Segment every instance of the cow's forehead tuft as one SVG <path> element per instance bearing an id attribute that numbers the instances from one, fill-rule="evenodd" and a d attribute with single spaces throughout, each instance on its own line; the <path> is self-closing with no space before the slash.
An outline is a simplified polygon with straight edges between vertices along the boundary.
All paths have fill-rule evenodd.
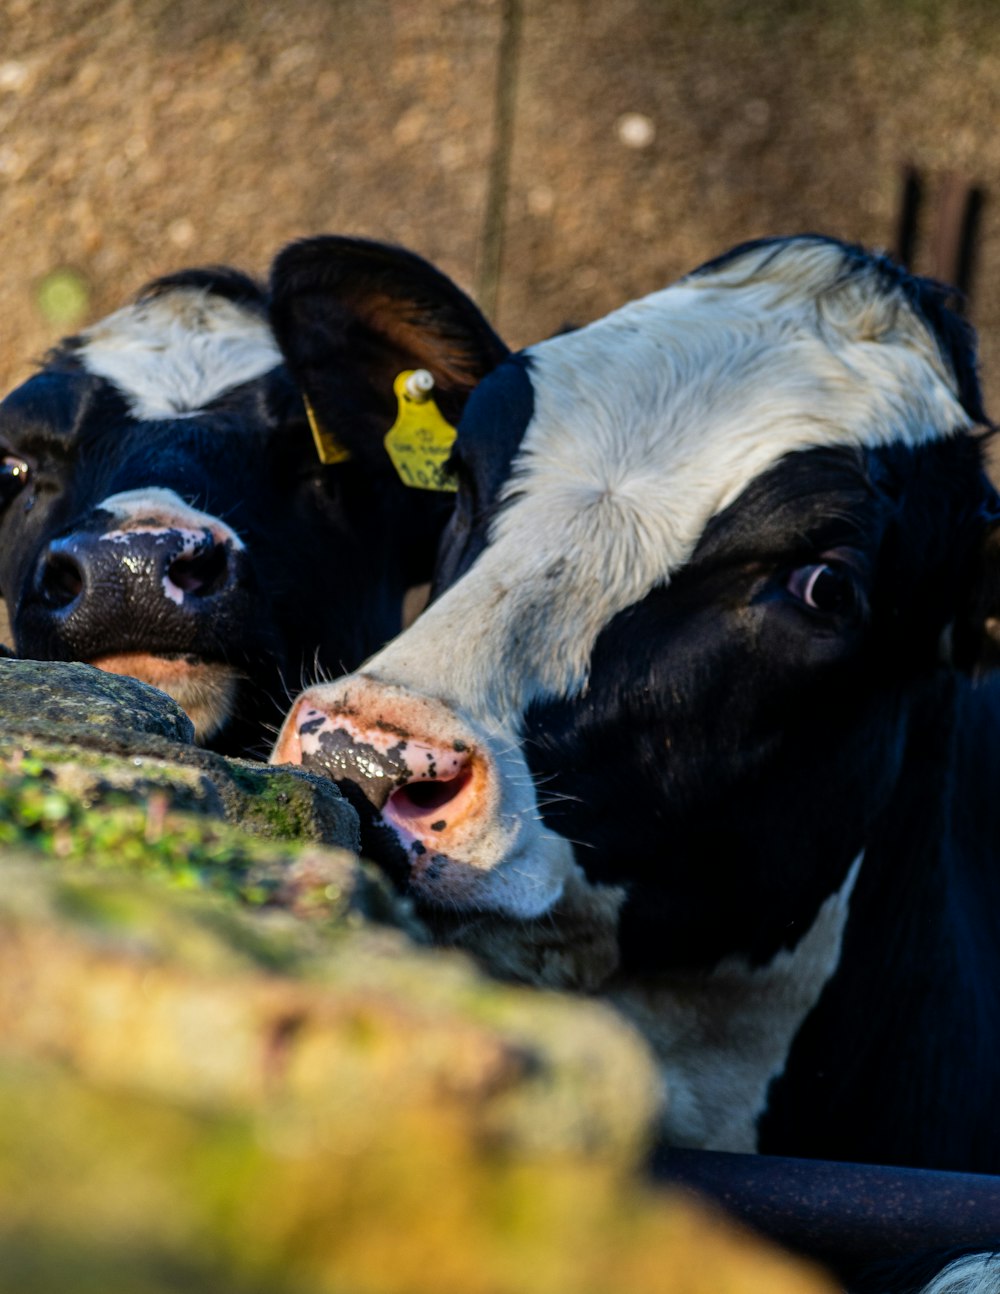
<path id="1" fill-rule="evenodd" d="M 85 370 L 112 383 L 121 392 L 134 416 L 149 421 L 198 413 L 226 391 L 264 375 L 283 361 L 265 317 L 258 311 L 198 288 L 176 288 L 147 298 L 116 312 L 79 335 L 73 347 L 77 358 Z"/>
<path id="2" fill-rule="evenodd" d="M 731 503 L 751 480 L 790 452 L 821 447 L 915 446 L 968 428 L 974 419 L 962 404 L 958 380 L 928 319 L 916 307 L 904 284 L 916 282 L 898 272 L 895 281 L 877 260 L 855 262 L 850 249 L 818 238 L 759 245 L 709 266 L 665 290 L 636 301 L 588 327 L 528 349 L 535 405 L 508 493 L 524 496 L 525 487 L 561 484 L 577 499 L 645 499 L 653 512 L 670 513 L 674 524 L 692 508 L 688 532 Z"/>

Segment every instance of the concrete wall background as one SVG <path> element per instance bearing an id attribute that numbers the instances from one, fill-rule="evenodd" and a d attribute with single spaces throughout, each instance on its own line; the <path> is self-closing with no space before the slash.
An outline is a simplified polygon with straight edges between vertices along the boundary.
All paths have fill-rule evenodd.
<path id="1" fill-rule="evenodd" d="M 987 196 L 971 314 L 982 331 L 988 391 L 1000 408 L 1000 161 L 1000 26 L 991 0 L 559 0 L 5 0 L 0 19 L 0 384 L 14 383 L 56 337 L 118 306 L 149 277 L 184 265 L 225 261 L 261 273 L 284 241 L 320 230 L 363 233 L 411 245 L 482 296 L 509 343 L 522 345 L 659 286 L 734 242 L 768 233 L 820 230 L 887 247 L 894 243 L 902 165 L 916 164 L 934 187 L 953 170 L 984 186 Z"/>

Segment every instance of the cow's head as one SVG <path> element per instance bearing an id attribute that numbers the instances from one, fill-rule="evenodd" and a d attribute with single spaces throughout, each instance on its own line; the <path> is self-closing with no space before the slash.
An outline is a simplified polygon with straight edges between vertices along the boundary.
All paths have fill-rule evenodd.
<path id="1" fill-rule="evenodd" d="M 135 302 L 56 347 L 36 374 L 0 404 L 0 588 L 9 605 L 16 649 L 24 657 L 80 660 L 146 680 L 171 693 L 193 718 L 199 740 L 227 750 L 260 749 L 265 724 L 279 719 L 288 693 L 309 676 L 337 674 L 355 665 L 398 631 L 406 587 L 430 578 L 436 544 L 454 495 L 404 486 L 382 443 L 396 416 L 395 378 L 404 371 L 428 370 L 444 417 L 456 422 L 470 389 L 506 352 L 470 300 L 432 266 L 406 251 L 366 241 L 329 237 L 292 244 L 273 265 L 269 292 L 231 269 L 188 270 L 154 282 Z"/>
<path id="2" fill-rule="evenodd" d="M 369 848 L 387 847 L 396 872 L 427 913 L 470 929 L 492 915 L 526 923 L 557 911 L 567 885 L 586 876 L 618 948 L 608 961 L 646 973 L 713 967 L 733 954 L 758 967 L 798 944 L 821 917 L 833 929 L 843 912 L 825 907 L 850 884 L 875 819 L 897 782 L 917 699 L 954 683 L 953 668 L 941 663 L 953 623 L 964 620 L 992 493 L 981 468 L 980 405 L 971 332 L 948 308 L 944 289 L 835 240 L 807 237 L 743 246 L 665 290 L 508 360 L 477 390 L 463 417 L 454 460 L 462 488 L 443 548 L 438 594 L 423 618 L 352 677 L 304 693 L 289 716 L 274 754 L 355 781 L 380 815 Z M 963 630 L 959 647 L 974 663 L 982 638 Z"/>

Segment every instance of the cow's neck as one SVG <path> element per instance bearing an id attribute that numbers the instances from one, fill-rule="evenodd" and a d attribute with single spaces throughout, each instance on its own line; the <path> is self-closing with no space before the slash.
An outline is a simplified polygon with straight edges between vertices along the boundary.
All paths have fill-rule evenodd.
<path id="1" fill-rule="evenodd" d="M 607 999 L 639 1028 L 660 1059 L 665 1085 L 665 1134 L 673 1144 L 745 1151 L 756 1149 L 756 1121 L 764 1107 L 769 1084 L 782 1070 L 794 1038 L 836 968 L 852 893 L 862 865 L 857 858 L 840 889 L 822 904 L 812 924 L 793 949 L 781 949 L 767 965 L 754 965 L 742 957 L 728 957 L 710 971 L 650 975 L 624 973 L 619 964 L 618 921 L 624 890 L 589 884 L 578 870 L 572 874 L 557 908 L 534 922 L 513 922 L 499 918 L 482 918 L 446 935 L 480 957 L 492 972 L 547 987 L 584 991 Z"/>
<path id="2" fill-rule="evenodd" d="M 909 726 L 906 757 L 874 837 L 853 864 L 846 859 L 840 887 L 821 902 L 806 933 L 766 961 L 730 955 L 705 972 L 622 970 L 619 940 L 624 888 L 591 884 L 575 870 L 556 908 L 533 922 L 481 916 L 440 934 L 479 956 L 493 972 L 538 985 L 604 996 L 639 1026 L 661 1059 L 666 1095 L 665 1134 L 676 1144 L 900 1163 L 903 1152 L 893 1151 L 895 1127 L 901 1128 L 900 1143 L 916 1140 L 906 1094 L 900 1091 L 900 1056 L 937 1046 L 945 1064 L 952 1039 L 994 1036 L 982 1026 L 981 1012 L 1000 1009 L 1000 994 L 963 992 L 954 970 L 967 971 L 980 950 L 994 956 L 1000 899 L 1000 789 L 987 785 L 991 761 L 980 756 L 1000 743 L 1000 687 L 990 694 L 959 695 L 960 715 L 947 688 L 927 695 Z M 956 832 L 992 838 L 993 849 L 956 849 Z M 988 854 L 993 860 L 991 890 L 967 872 Z M 963 950 L 952 919 L 958 903 L 960 927 L 974 931 L 973 946 Z M 942 1089 L 934 1088 L 914 1117 L 932 1117 Z M 943 1151 L 933 1148 L 922 1158 L 941 1164 Z"/>

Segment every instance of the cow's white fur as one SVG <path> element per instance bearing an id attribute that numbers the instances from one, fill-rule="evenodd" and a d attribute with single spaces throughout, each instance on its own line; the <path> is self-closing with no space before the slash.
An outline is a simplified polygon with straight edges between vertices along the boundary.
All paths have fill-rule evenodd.
<path id="1" fill-rule="evenodd" d="M 836 246 L 805 241 L 748 253 L 719 269 L 702 272 L 577 331 L 528 349 L 535 406 L 488 547 L 467 575 L 368 665 L 365 672 L 440 697 L 482 720 L 507 723 L 534 699 L 577 693 L 585 687 L 594 639 L 613 616 L 668 580 L 690 555 L 709 518 L 734 501 L 751 480 L 793 451 L 828 445 L 872 447 L 896 441 L 916 445 L 970 425 L 934 339 L 904 298 L 869 272 L 845 278 L 843 252 Z"/>
<path id="2" fill-rule="evenodd" d="M 113 541 L 133 533 L 167 533 L 173 531 L 209 531 L 217 542 L 224 543 L 236 550 L 242 550 L 245 546 L 243 541 L 229 525 L 216 516 L 201 511 L 184 502 L 175 491 L 162 487 L 145 487 L 123 492 L 107 497 L 98 504 L 96 510 L 108 512 L 114 519 L 114 526 L 101 537 Z"/>
<path id="3" fill-rule="evenodd" d="M 947 1267 L 924 1288 L 922 1294 L 997 1294 L 1000 1289 L 1000 1258 L 985 1254 L 972 1254 L 957 1260 Z"/>
<path id="4" fill-rule="evenodd" d="M 266 321 L 260 314 L 199 288 L 177 288 L 120 309 L 81 334 L 78 356 L 86 370 L 115 384 L 136 418 L 154 420 L 194 415 L 228 390 L 259 377 L 281 363 L 282 357 Z"/>
<path id="5" fill-rule="evenodd" d="M 824 901 L 813 923 L 794 948 L 780 951 L 767 966 L 752 967 L 741 957 L 728 957 L 706 974 L 680 979 L 675 976 L 612 987 L 608 997 L 641 1029 L 658 1055 L 668 1100 L 662 1127 L 667 1141 L 672 1145 L 750 1153 L 757 1150 L 757 1121 L 765 1108 L 769 1085 L 784 1069 L 794 1038 L 838 967 L 851 896 L 863 860 L 859 855 L 840 890 Z"/>

